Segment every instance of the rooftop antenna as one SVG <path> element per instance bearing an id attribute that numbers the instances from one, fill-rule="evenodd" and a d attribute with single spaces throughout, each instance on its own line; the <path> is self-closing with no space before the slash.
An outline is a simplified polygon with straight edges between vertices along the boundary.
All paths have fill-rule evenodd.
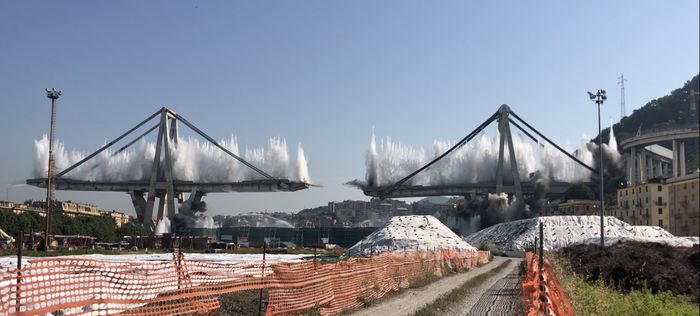
<path id="1" fill-rule="evenodd" d="M 618 78 L 618 83 L 621 87 L 621 119 L 625 117 L 626 117 L 625 100 L 625 91 L 624 82 L 628 80 L 624 78 L 624 74 L 621 74 Z"/>

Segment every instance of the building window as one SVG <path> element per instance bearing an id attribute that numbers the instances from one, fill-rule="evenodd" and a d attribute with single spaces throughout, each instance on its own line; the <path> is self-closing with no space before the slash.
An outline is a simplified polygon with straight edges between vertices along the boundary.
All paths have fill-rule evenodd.
<path id="1" fill-rule="evenodd" d="M 658 197 L 657 201 L 658 205 L 662 205 L 662 197 Z"/>
<path id="2" fill-rule="evenodd" d="M 658 208 L 658 214 L 661 214 L 659 215 L 663 214 L 663 209 L 662 208 Z"/>
<path id="3" fill-rule="evenodd" d="M 686 185 L 684 182 L 683 187 L 684 190 L 687 189 L 687 183 Z"/>
<path id="4" fill-rule="evenodd" d="M 637 193 L 641 193 L 641 187 L 638 187 Z"/>
<path id="5" fill-rule="evenodd" d="M 648 186 L 645 186 L 645 192 L 648 192 Z"/>
<path id="6" fill-rule="evenodd" d="M 657 191 L 661 192 L 662 191 L 662 187 L 660 184 L 657 188 Z"/>
<path id="7" fill-rule="evenodd" d="M 663 220 L 661 219 L 658 220 L 658 225 L 659 227 L 663 227 Z"/>
<path id="8" fill-rule="evenodd" d="M 647 203 L 649 203 L 649 199 L 647 196 L 645 199 L 645 203 L 649 204 Z"/>
<path id="9" fill-rule="evenodd" d="M 625 195 L 628 195 L 629 194 L 629 190 L 625 190 Z"/>

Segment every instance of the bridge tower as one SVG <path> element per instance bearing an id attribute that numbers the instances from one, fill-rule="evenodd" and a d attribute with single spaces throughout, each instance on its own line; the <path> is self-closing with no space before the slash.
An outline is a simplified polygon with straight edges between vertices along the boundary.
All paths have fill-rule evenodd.
<path id="1" fill-rule="evenodd" d="M 498 110 L 499 119 L 498 117 L 499 144 L 498 159 L 496 174 L 496 192 L 498 193 L 503 192 L 503 175 L 504 170 L 503 166 L 504 162 L 504 150 L 505 142 L 507 141 L 511 170 L 515 195 L 518 202 L 523 202 L 523 197 L 522 188 L 518 170 L 509 121 L 509 115 L 511 111 L 508 105 L 504 104 Z"/>
<path id="2" fill-rule="evenodd" d="M 158 124 L 158 135 L 156 141 L 156 149 L 150 175 L 150 179 L 147 194 L 147 199 L 144 199 L 144 192 L 131 190 L 129 194 L 132 200 L 137 215 L 144 226 L 151 226 L 149 222 L 153 215 L 153 209 L 155 202 L 155 198 L 159 196 L 159 204 L 157 216 L 157 220 L 162 220 L 164 216 L 164 212 L 167 207 L 167 217 L 171 218 L 175 216 L 176 210 L 175 198 L 176 196 L 173 183 L 172 160 L 170 148 L 177 145 L 177 141 L 179 134 L 177 122 L 176 113 L 175 113 L 163 107 L 160 112 L 160 121 Z M 156 189 L 157 186 L 165 189 L 163 193 L 157 194 Z M 183 201 L 183 192 L 177 194 L 179 202 Z M 161 158 L 163 162 L 161 166 Z"/>

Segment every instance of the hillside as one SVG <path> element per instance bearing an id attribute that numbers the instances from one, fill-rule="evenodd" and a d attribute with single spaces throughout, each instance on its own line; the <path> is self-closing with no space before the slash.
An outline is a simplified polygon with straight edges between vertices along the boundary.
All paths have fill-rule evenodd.
<path id="1" fill-rule="evenodd" d="M 650 101 L 640 108 L 633 111 L 629 116 L 625 117 L 619 122 L 613 125 L 614 132 L 618 139 L 618 144 L 624 139 L 636 135 L 640 129 L 642 133 L 649 132 L 653 130 L 666 129 L 676 127 L 698 125 L 698 96 L 695 96 L 696 106 L 694 111 L 690 110 L 691 102 L 689 97 L 689 93 L 691 89 L 697 93 L 700 89 L 700 78 L 697 74 L 695 77 L 688 81 L 680 88 L 673 90 L 670 94 Z M 688 169 L 693 170 L 698 168 L 698 140 L 694 142 L 686 142 L 686 152 L 689 160 Z M 607 142 L 608 133 L 609 128 L 602 130 L 603 142 Z M 597 141 L 597 136 L 593 141 Z"/>

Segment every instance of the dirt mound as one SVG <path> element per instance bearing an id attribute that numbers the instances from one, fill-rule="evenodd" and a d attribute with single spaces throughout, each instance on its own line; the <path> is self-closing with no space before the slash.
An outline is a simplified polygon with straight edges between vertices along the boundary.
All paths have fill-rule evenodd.
<path id="1" fill-rule="evenodd" d="M 589 281 L 603 280 L 608 284 L 624 292 L 647 287 L 654 293 L 661 291 L 670 291 L 676 294 L 689 295 L 695 303 L 700 303 L 700 289 L 699 285 L 700 271 L 700 249 L 697 244 L 691 248 L 680 248 L 658 243 L 645 243 L 634 241 L 627 241 L 603 248 L 597 245 L 576 245 L 562 249 L 558 252 L 568 260 L 573 271 Z"/>

